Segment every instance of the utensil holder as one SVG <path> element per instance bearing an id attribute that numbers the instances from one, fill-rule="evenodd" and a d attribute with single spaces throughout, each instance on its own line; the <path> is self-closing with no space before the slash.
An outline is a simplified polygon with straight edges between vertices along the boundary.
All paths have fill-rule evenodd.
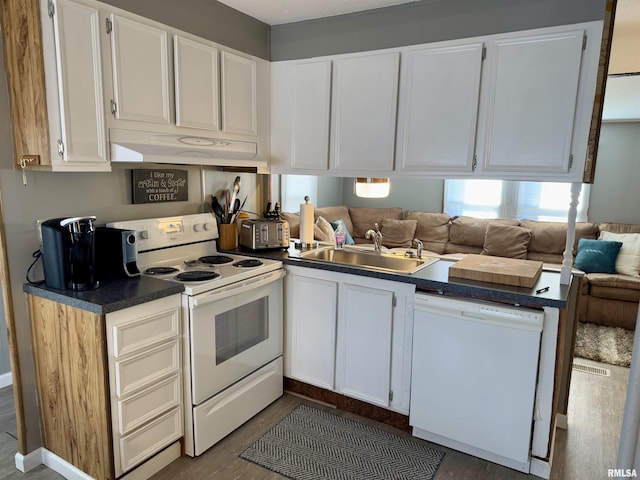
<path id="1" fill-rule="evenodd" d="M 222 250 L 232 250 L 236 249 L 238 245 L 238 241 L 237 226 L 234 222 L 230 224 L 219 224 L 218 227 L 219 233 L 218 244 L 218 248 Z"/>

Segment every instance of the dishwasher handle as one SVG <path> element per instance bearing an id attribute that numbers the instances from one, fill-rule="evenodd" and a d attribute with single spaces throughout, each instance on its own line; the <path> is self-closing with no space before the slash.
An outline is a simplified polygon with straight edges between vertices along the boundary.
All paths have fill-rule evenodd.
<path id="1" fill-rule="evenodd" d="M 464 301 L 453 299 L 444 299 L 440 297 L 434 297 L 434 301 L 430 301 L 425 295 L 416 295 L 415 310 L 428 312 L 433 314 L 457 318 L 463 320 L 479 322 L 500 327 L 542 332 L 544 314 L 540 312 L 516 308 L 512 308 L 490 305 L 478 302 Z"/>

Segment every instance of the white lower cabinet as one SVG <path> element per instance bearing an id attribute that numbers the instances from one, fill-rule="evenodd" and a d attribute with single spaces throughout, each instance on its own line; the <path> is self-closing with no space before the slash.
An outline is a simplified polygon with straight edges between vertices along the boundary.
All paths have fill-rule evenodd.
<path id="1" fill-rule="evenodd" d="M 415 289 L 414 285 L 367 277 L 287 265 L 287 274 L 285 288 L 285 376 L 330 390 L 402 413 L 408 414 L 409 406 L 413 317 L 413 297 Z"/>
<path id="2" fill-rule="evenodd" d="M 174 295 L 111 313 L 106 315 L 107 345 L 115 475 L 120 476 L 183 436 L 183 419 L 180 317 L 180 295 Z"/>

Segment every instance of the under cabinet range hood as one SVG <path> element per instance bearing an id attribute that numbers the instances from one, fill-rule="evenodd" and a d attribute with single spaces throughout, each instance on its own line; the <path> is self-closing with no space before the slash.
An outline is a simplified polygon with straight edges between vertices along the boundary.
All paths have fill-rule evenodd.
<path id="1" fill-rule="evenodd" d="M 242 166 L 253 167 L 260 163 L 257 158 L 257 143 L 200 136 L 118 129 L 110 128 L 109 133 L 111 162 L 144 162 L 178 164 L 222 166 Z"/>

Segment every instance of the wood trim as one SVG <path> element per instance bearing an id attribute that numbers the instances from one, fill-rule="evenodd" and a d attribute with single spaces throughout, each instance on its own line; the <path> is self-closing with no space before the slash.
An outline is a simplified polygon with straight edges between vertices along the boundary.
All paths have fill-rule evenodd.
<path id="1" fill-rule="evenodd" d="M 25 455 L 28 453 L 27 448 L 27 442 L 26 427 L 24 421 L 24 410 L 21 373 L 17 341 L 11 282 L 9 271 L 6 242 L 5 227 L 3 217 L 2 195 L 0 191 L 0 284 L 2 287 L 2 294 L 4 305 L 4 314 L 7 331 L 10 363 L 12 375 L 13 389 L 17 434 L 17 443 L 18 453 Z"/>
<path id="2" fill-rule="evenodd" d="M 45 448 L 98 480 L 114 478 L 112 439 L 106 345 L 106 334 L 105 317 L 100 315 L 32 295 L 27 295 L 31 323 L 33 351 L 44 444 Z"/>
<path id="3" fill-rule="evenodd" d="M 362 401 L 351 398 L 335 392 L 301 382 L 297 380 L 286 377 L 284 379 L 284 389 L 289 392 L 331 405 L 344 411 L 381 422 L 407 432 L 413 431 L 409 424 L 409 417 L 405 415 L 382 408 Z"/>
<path id="4" fill-rule="evenodd" d="M 46 96 L 42 35 L 39 0 L 0 0 L 0 20 L 2 24 L 5 63 L 9 93 L 15 157 L 13 163 L 15 168 L 16 161 L 24 156 L 39 156 L 40 165 L 50 165 L 50 145 Z"/>
<path id="5" fill-rule="evenodd" d="M 597 81 L 589 135 L 588 140 L 587 157 L 585 163 L 583 178 L 583 183 L 594 183 L 595 179 L 596 165 L 596 160 L 599 143 L 604 99 L 609 63 L 612 39 L 613 35 L 615 14 L 617 6 L 617 0 L 606 0 L 603 30 L 600 52 L 600 57 L 597 75 Z"/>

